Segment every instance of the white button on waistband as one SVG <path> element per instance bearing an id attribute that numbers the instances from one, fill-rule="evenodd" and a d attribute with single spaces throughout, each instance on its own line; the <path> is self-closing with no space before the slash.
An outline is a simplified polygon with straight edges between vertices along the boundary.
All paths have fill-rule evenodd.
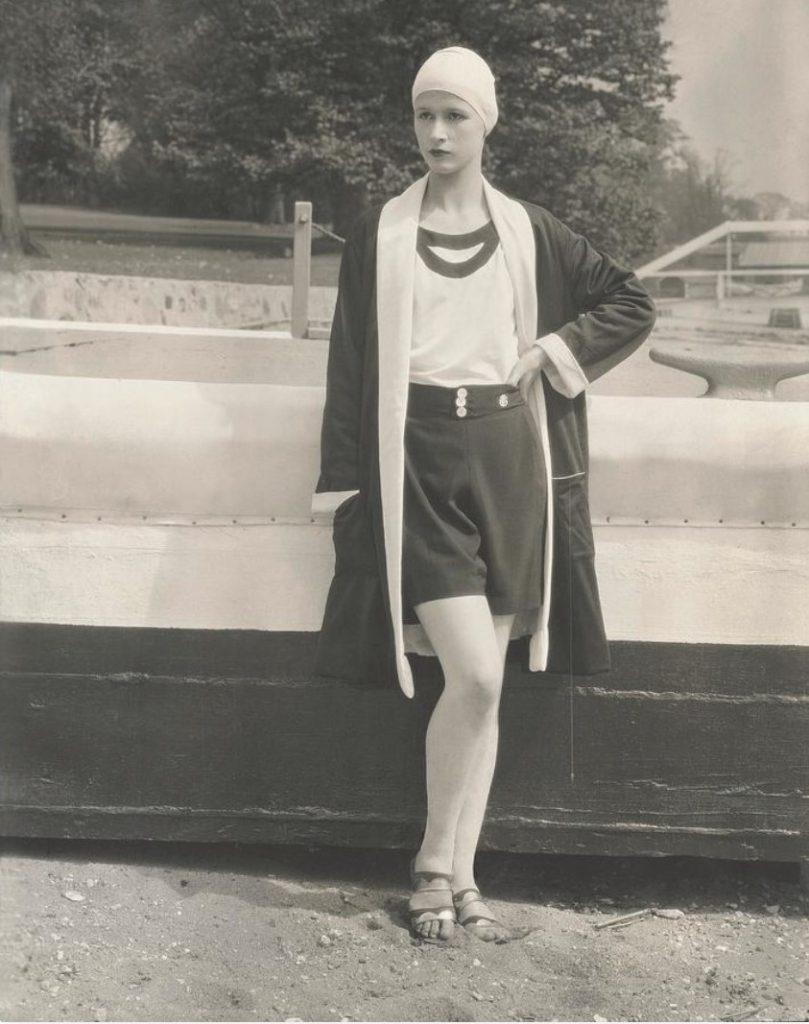
<path id="1" fill-rule="evenodd" d="M 461 418 L 466 416 L 468 409 L 464 406 L 459 406 L 456 410 L 456 415 Z"/>
<path id="2" fill-rule="evenodd" d="M 466 398 L 468 392 L 465 387 L 459 387 L 457 390 L 457 396 L 461 398 Z"/>
<path id="3" fill-rule="evenodd" d="M 466 397 L 458 395 L 455 400 L 455 404 L 458 406 L 466 406 Z"/>
<path id="4" fill-rule="evenodd" d="M 501 407 L 506 407 L 508 404 L 508 396 L 505 394 L 501 394 L 498 399 L 498 402 Z"/>

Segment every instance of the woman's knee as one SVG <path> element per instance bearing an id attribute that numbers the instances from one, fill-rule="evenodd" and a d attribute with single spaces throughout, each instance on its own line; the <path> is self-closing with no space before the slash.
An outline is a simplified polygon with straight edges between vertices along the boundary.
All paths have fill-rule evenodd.
<path id="1" fill-rule="evenodd" d="M 488 712 L 498 703 L 503 677 L 503 661 L 501 647 L 488 602 L 484 595 L 467 595 L 421 603 L 416 606 L 416 611 L 439 658 L 445 676 L 446 686 L 462 696 L 466 705 L 481 714 Z"/>
<path id="2" fill-rule="evenodd" d="M 489 713 L 497 707 L 502 689 L 503 677 L 503 668 L 498 659 L 478 660 L 455 672 L 451 678 L 447 677 L 446 682 L 471 710 L 481 715 Z"/>

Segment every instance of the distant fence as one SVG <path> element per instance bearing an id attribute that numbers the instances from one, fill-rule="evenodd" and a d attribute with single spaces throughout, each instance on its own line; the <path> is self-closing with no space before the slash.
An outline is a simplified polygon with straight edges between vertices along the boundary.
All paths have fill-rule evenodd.
<path id="1" fill-rule="evenodd" d="M 258 248 L 291 258 L 293 246 L 293 226 L 288 224 L 261 224 L 247 221 L 142 215 L 35 204 L 21 204 L 21 214 L 26 227 L 35 231 L 60 236 L 88 236 L 129 241 L 157 239 L 183 245 L 226 245 L 237 244 L 241 248 Z"/>

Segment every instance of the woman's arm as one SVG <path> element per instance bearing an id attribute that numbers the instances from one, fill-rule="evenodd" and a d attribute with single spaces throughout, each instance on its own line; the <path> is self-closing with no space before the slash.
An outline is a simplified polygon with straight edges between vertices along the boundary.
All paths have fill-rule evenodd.
<path id="1" fill-rule="evenodd" d="M 554 226 L 559 234 L 558 249 L 565 281 L 569 287 L 578 316 L 535 342 L 545 357 L 543 368 L 555 390 L 571 398 L 638 348 L 650 333 L 656 317 L 655 304 L 634 273 L 591 245 L 588 240 L 554 219 Z"/>

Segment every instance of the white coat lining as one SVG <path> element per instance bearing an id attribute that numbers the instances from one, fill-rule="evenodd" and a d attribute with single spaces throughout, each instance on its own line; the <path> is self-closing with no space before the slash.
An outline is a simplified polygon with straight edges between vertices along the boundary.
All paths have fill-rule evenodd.
<path id="1" fill-rule="evenodd" d="M 402 624 L 401 565 L 404 474 L 404 441 L 412 325 L 416 245 L 419 216 L 427 181 L 427 174 L 384 205 L 379 221 L 377 253 L 377 311 L 379 346 L 379 382 L 378 411 L 380 483 L 387 581 L 393 632 L 395 661 L 400 688 L 408 698 L 414 695 L 413 676 L 405 652 L 435 654 L 422 626 Z M 484 178 L 484 194 L 502 246 L 514 289 L 520 354 L 536 340 L 537 310 L 535 241 L 531 221 L 522 205 L 495 189 Z M 529 406 L 536 422 L 543 449 L 547 494 L 543 574 L 543 602 L 532 622 L 524 614 L 516 617 L 511 637 L 529 634 L 529 668 L 539 672 L 547 667 L 553 550 L 553 481 L 544 390 L 540 374 L 529 389 Z"/>

